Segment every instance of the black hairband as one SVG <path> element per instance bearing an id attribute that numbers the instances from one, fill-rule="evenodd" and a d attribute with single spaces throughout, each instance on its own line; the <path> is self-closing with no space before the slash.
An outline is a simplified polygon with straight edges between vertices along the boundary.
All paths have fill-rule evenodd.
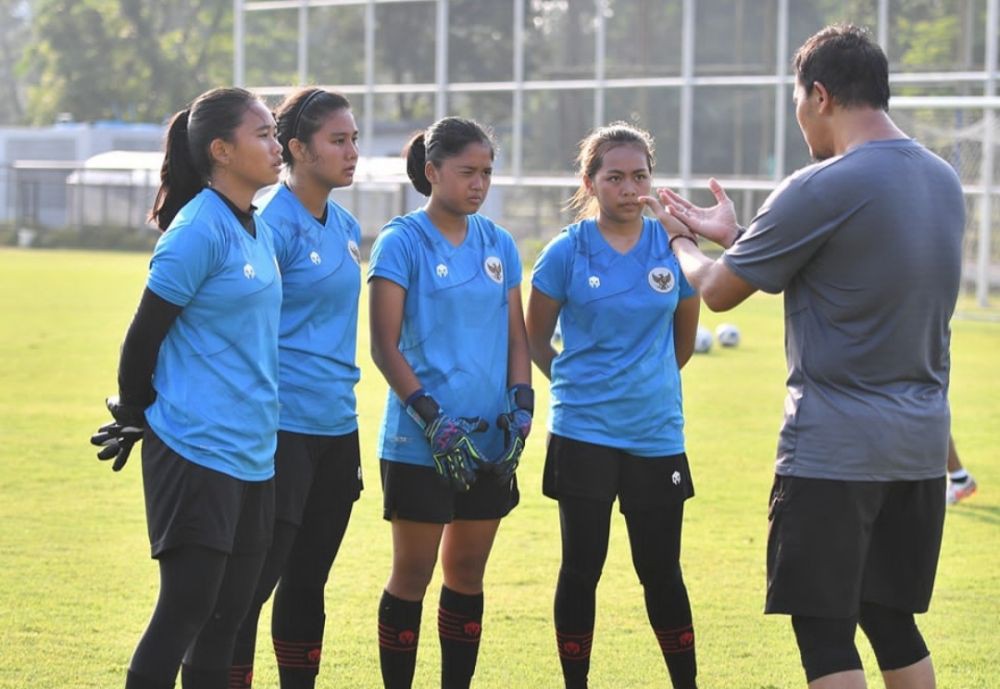
<path id="1" fill-rule="evenodd" d="M 326 92 L 322 89 L 317 89 L 310 94 L 305 100 L 297 112 L 294 120 L 290 138 L 298 138 L 300 120 L 306 110 L 315 98 L 320 95 Z"/>

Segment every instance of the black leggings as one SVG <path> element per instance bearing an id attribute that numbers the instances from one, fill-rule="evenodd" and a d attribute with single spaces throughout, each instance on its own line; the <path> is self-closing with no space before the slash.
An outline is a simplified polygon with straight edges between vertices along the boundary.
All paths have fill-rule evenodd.
<path id="1" fill-rule="evenodd" d="M 263 606 L 274 591 L 275 599 L 272 614 L 272 637 L 277 640 L 321 642 L 323 636 L 325 617 L 324 589 L 332 566 L 347 528 L 353 506 L 353 501 L 344 501 L 333 509 L 321 512 L 305 512 L 301 527 L 279 519 L 275 524 L 273 541 L 257 586 L 252 605 L 238 633 L 234 665 L 253 665 L 259 617 Z"/>
<path id="2" fill-rule="evenodd" d="M 675 686 L 693 686 L 694 678 L 693 652 L 693 636 L 691 609 L 679 562 L 683 513 L 683 501 L 652 510 L 630 511 L 624 514 L 631 547 L 633 565 L 644 590 L 647 613 L 665 656 Z M 571 652 L 587 657 L 594 627 L 596 591 L 608 550 L 612 504 L 587 499 L 562 497 L 559 501 L 562 542 L 562 559 L 555 599 L 555 621 L 557 633 L 569 643 L 576 643 Z"/>
<path id="3" fill-rule="evenodd" d="M 130 674 L 172 686 L 181 664 L 199 670 L 228 672 L 236 632 L 250 605 L 265 554 L 231 555 L 202 546 L 188 545 L 168 550 L 159 557 L 160 587 L 158 599 L 151 619 L 135 651 L 130 664 Z"/>

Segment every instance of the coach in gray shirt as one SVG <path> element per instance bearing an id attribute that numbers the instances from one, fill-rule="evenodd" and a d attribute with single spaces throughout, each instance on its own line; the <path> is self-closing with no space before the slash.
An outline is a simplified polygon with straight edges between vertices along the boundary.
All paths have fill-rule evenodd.
<path id="1" fill-rule="evenodd" d="M 871 643 L 888 688 L 933 688 L 935 672 L 913 615 L 928 609 L 940 546 L 945 504 L 945 470 L 950 424 L 948 403 L 950 322 L 958 293 L 965 206 L 958 178 L 948 164 L 900 131 L 888 116 L 888 65 L 883 51 L 857 26 L 832 26 L 811 37 L 796 53 L 796 116 L 815 163 L 791 175 L 771 195 L 745 232 L 736 223 L 732 203 L 715 180 L 710 184 L 718 205 L 701 209 L 667 189 L 646 200 L 666 228 L 685 275 L 713 311 L 730 310 L 758 290 L 784 293 L 788 390 L 771 497 L 766 612 L 790 614 L 809 686 L 815 689 L 852 689 L 866 686 L 860 659 L 853 640 L 859 624 Z M 692 231 L 728 248 L 715 262 L 699 250 Z"/>

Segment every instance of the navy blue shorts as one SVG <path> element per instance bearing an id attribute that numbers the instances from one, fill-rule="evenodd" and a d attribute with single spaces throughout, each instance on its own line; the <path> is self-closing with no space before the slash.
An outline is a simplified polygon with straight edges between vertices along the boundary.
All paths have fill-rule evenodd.
<path id="1" fill-rule="evenodd" d="M 611 503 L 617 498 L 621 512 L 633 510 L 648 510 L 685 501 L 695 494 L 686 453 L 656 457 L 641 457 L 613 448 L 550 434 L 548 444 L 543 477 L 543 494 L 551 498 L 576 497 Z"/>
<path id="2" fill-rule="evenodd" d="M 383 517 L 390 522 L 395 518 L 418 522 L 446 524 L 454 520 L 492 520 L 504 517 L 520 502 L 516 476 L 506 483 L 501 483 L 492 475 L 479 473 L 476 481 L 468 492 L 456 493 L 447 482 L 442 479 L 432 467 L 381 459 L 381 475 L 383 491 Z"/>
<path id="3" fill-rule="evenodd" d="M 919 613 L 927 611 L 931 596 L 942 538 L 945 508 L 945 478 L 916 481 L 845 481 L 783 476 L 776 476 L 770 498 L 767 556 L 767 592 L 765 612 L 829 618 L 856 617 L 862 600 L 904 612 Z"/>
<path id="4" fill-rule="evenodd" d="M 358 431 L 339 436 L 324 436 L 278 431 L 275 461 L 276 519 L 300 526 L 306 513 L 322 513 L 339 510 L 339 506 L 359 500 L 363 486 Z"/>
<path id="5" fill-rule="evenodd" d="M 275 513 L 273 479 L 257 482 L 245 481 L 191 462 L 170 448 L 147 426 L 142 443 L 142 470 L 148 530 L 152 557 L 156 558 L 172 548 L 184 545 L 200 545 L 229 554 L 251 554 L 264 552 L 270 547 Z"/>

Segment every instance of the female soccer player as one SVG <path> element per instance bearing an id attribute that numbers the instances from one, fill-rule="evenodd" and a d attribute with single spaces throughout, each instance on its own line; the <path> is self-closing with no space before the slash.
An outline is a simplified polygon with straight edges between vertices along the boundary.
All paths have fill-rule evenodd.
<path id="1" fill-rule="evenodd" d="M 272 113 L 247 90 L 231 88 L 210 90 L 172 118 L 168 131 L 161 186 L 150 216 L 164 232 L 153 253 L 147 285 L 123 344 L 118 374 L 119 395 L 107 402 L 115 421 L 95 435 L 102 459 L 116 458 L 115 469 L 122 467 L 134 442 L 142 435 L 142 468 L 149 538 L 160 569 L 160 591 L 155 610 L 132 658 L 125 686 L 129 689 L 169 689 L 183 661 L 182 684 L 185 689 L 226 689 L 236 630 L 247 611 L 271 539 L 274 516 L 274 455 L 278 418 L 278 327 L 282 293 L 270 228 L 253 216 L 252 198 L 259 189 L 276 182 L 282 161 Z"/>
<path id="2" fill-rule="evenodd" d="M 558 500 L 562 534 L 562 561 L 555 597 L 555 625 L 566 689 L 586 688 L 595 616 L 595 593 L 607 553 L 612 504 L 617 496 L 627 525 L 634 567 L 644 588 L 647 613 L 676 689 L 694 689 L 696 669 L 691 611 L 679 563 L 683 504 L 694 493 L 684 446 L 680 369 L 692 355 L 699 314 L 699 295 L 686 283 L 658 221 L 644 217 L 640 196 L 650 193 L 654 143 L 648 133 L 621 122 L 596 129 L 581 142 L 578 161 L 582 183 L 569 205 L 577 210 L 577 220 L 548 244 L 535 265 L 528 305 L 527 328 L 532 360 L 551 381 L 552 403 L 549 441 L 543 480 L 543 494 Z M 564 348 L 557 354 L 550 342 L 558 319 Z"/>
<path id="3" fill-rule="evenodd" d="M 291 94 L 276 111 L 278 136 L 287 170 L 286 178 L 262 199 L 259 214 L 273 230 L 284 295 L 279 332 L 279 395 L 281 406 L 275 466 L 276 519 L 273 539 L 252 606 L 238 636 L 229 689 L 250 688 L 260 609 L 277 585 L 272 616 L 272 635 L 282 689 L 312 689 L 318 674 L 324 630 L 324 587 L 362 485 L 354 387 L 360 377 L 355 355 L 360 287 L 360 227 L 353 216 L 328 198 L 332 189 L 351 185 L 358 157 L 356 124 L 348 101 L 341 95 L 312 87 Z"/>
<path id="4" fill-rule="evenodd" d="M 530 429 L 534 398 L 530 386 L 530 365 L 520 294 L 521 265 L 515 244 L 509 233 L 478 212 L 489 190 L 495 150 L 490 136 L 476 122 L 448 116 L 414 137 L 407 147 L 407 172 L 416 190 L 430 198 L 423 208 L 388 222 L 376 240 L 369 265 L 372 356 L 390 386 L 379 442 L 385 518 L 391 522 L 394 554 L 391 573 L 380 603 L 378 617 L 381 668 L 385 688 L 410 688 L 413 677 L 423 597 L 434 570 L 440 544 L 443 572 L 438 624 L 442 655 L 442 688 L 468 688 L 475 669 L 483 609 L 483 573 L 500 520 L 517 504 L 519 495 L 513 469 Z M 476 473 L 476 466 L 505 452 L 502 461 Z"/>

